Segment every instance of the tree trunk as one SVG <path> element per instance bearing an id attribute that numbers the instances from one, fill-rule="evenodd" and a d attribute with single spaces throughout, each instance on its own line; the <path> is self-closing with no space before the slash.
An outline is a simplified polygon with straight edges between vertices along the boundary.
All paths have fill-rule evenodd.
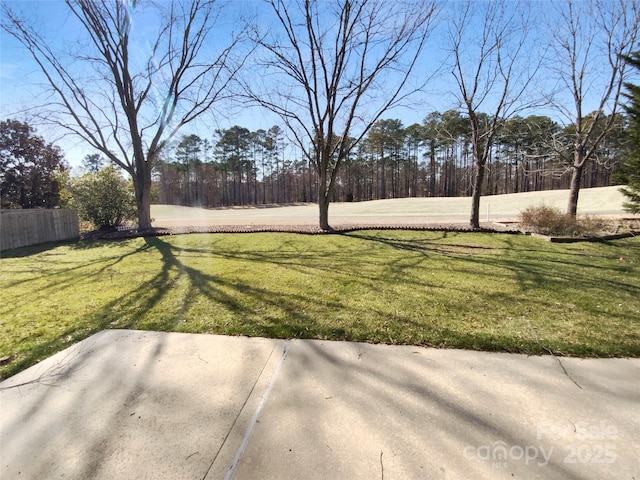
<path id="1" fill-rule="evenodd" d="M 432 141 L 430 148 L 430 154 L 429 173 L 430 177 L 429 178 L 429 197 L 436 197 L 436 163 L 435 158 L 436 154 L 435 150 L 435 146 Z"/>
<path id="2" fill-rule="evenodd" d="M 572 172 L 569 197 L 567 209 L 567 214 L 575 218 L 577 214 L 578 200 L 580 188 L 582 173 L 584 165 L 577 166 L 573 165 L 572 168 Z"/>
<path id="3" fill-rule="evenodd" d="M 312 192 L 313 190 L 312 166 L 310 159 L 308 163 L 308 167 L 309 179 L 308 177 L 309 185 L 308 189 L 309 193 L 309 197 L 308 200 L 309 202 L 313 202 Z"/>
<path id="4" fill-rule="evenodd" d="M 328 212 L 330 201 L 329 197 L 326 194 L 326 192 L 319 191 L 318 204 L 319 202 L 319 225 L 322 230 L 328 231 L 332 229 L 328 221 Z"/>
<path id="5" fill-rule="evenodd" d="M 473 185 L 472 198 L 472 207 L 470 221 L 470 225 L 472 229 L 480 229 L 480 201 L 482 193 L 482 188 L 485 170 L 485 166 L 483 162 L 478 162 Z"/>
<path id="6" fill-rule="evenodd" d="M 329 182 L 328 173 L 325 168 L 319 172 L 318 187 L 319 222 L 319 226 L 321 229 L 326 231 L 331 230 L 328 220 L 328 212 L 331 195 L 331 190 Z"/>
<path id="7" fill-rule="evenodd" d="M 134 185 L 138 219 L 138 230 L 144 230 L 152 228 L 150 211 L 151 195 L 151 181 L 150 177 L 141 172 L 136 175 Z"/>
<path id="8" fill-rule="evenodd" d="M 386 199 L 386 183 L 385 166 L 385 162 L 384 153 L 382 153 L 380 164 L 381 164 L 380 183 L 380 199 Z"/>

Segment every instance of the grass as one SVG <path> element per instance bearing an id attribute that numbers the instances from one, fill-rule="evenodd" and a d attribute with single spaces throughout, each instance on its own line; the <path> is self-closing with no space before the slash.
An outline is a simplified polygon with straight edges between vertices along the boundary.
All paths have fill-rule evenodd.
<path id="1" fill-rule="evenodd" d="M 358 202 L 331 203 L 329 218 L 332 225 L 357 222 L 389 225 L 398 222 L 428 223 L 433 222 L 451 223 L 458 222 L 468 223 L 471 204 L 469 197 L 425 197 L 421 198 L 399 198 Z M 208 209 L 170 205 L 152 205 L 151 214 L 155 219 L 154 226 L 197 225 L 218 225 L 273 224 L 296 225 L 305 224 L 318 225 L 318 206 L 314 204 L 303 206 L 294 206 L 271 208 L 245 206 L 232 208 Z M 553 207 L 564 208 L 569 197 L 569 190 L 552 190 L 487 196 L 482 196 L 480 209 L 482 221 L 486 220 L 488 214 L 492 221 L 503 219 L 516 219 L 525 208 L 542 204 Z M 625 197 L 619 190 L 620 186 L 582 189 L 580 193 L 579 214 L 602 215 L 614 213 L 626 216 L 622 207 Z"/>
<path id="2" fill-rule="evenodd" d="M 50 245 L 20 249 L 0 261 L 0 357 L 11 357 L 0 369 L 0 376 L 7 377 L 102 329 L 120 328 L 291 338 L 314 338 L 421 345 L 542 354 L 590 356 L 640 356 L 640 239 L 634 238 L 600 243 L 554 244 L 524 236 L 488 234 L 397 231 L 390 230 L 316 236 L 270 233 L 147 237 L 115 242 Z"/>

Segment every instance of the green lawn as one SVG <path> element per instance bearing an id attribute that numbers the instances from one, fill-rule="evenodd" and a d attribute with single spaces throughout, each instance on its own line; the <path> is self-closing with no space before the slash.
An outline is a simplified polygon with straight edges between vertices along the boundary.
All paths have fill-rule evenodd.
<path id="1" fill-rule="evenodd" d="M 243 234 L 209 234 L 141 238 L 117 242 L 68 244 L 25 248 L 0 261 L 0 357 L 12 357 L 0 370 L 4 378 L 102 329 L 123 328 L 291 338 L 320 338 L 519 352 L 590 356 L 640 356 L 640 238 L 597 243 L 553 244 L 526 236 L 491 234 L 393 231 L 368 231 L 337 235 L 312 236 L 271 233 Z"/>

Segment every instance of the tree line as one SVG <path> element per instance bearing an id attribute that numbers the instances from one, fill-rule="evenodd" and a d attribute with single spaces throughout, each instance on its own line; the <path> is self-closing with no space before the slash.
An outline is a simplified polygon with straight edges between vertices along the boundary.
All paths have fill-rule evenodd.
<path id="1" fill-rule="evenodd" d="M 316 202 L 318 181 L 316 171 L 299 150 L 287 140 L 283 129 L 276 125 L 269 129 L 253 131 L 237 125 L 230 128 L 217 130 L 211 140 L 190 134 L 169 145 L 156 165 L 153 174 L 157 203 L 211 207 L 279 203 Z M 361 143 L 345 158 L 342 170 L 338 175 L 331 201 L 347 202 L 394 198 L 471 196 L 473 181 L 473 164 L 471 135 L 468 119 L 455 109 L 443 113 L 433 112 L 427 115 L 422 123 L 405 127 L 399 119 L 383 119 L 376 122 Z M 517 116 L 502 122 L 488 156 L 487 171 L 482 194 L 487 195 L 570 188 L 571 139 L 576 126 L 563 127 L 546 116 L 532 115 L 525 117 Z M 589 163 L 581 181 L 585 188 L 611 185 L 618 165 L 628 157 L 631 147 L 627 132 L 627 118 L 618 112 L 612 131 L 598 146 L 595 161 Z M 601 116 L 597 121 L 604 125 L 610 119 Z"/>

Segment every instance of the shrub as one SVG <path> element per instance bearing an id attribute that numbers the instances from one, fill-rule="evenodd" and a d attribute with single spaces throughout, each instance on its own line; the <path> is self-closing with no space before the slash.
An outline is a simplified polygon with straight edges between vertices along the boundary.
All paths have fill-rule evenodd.
<path id="1" fill-rule="evenodd" d="M 613 233 L 615 227 L 610 220 L 595 216 L 586 215 L 579 218 L 577 222 L 577 234 L 587 237 L 601 235 L 604 233 Z"/>
<path id="2" fill-rule="evenodd" d="M 546 235 L 550 235 L 573 236 L 576 230 L 576 222 L 574 218 L 555 207 L 545 206 L 541 206 L 529 207 L 522 212 L 520 222 L 523 229 L 536 233 Z"/>
<path id="3" fill-rule="evenodd" d="M 586 215 L 579 218 L 574 218 L 570 215 L 562 212 L 559 208 L 544 206 L 538 206 L 534 207 L 529 207 L 522 212 L 520 222 L 523 229 L 538 234 L 558 236 L 570 236 L 574 237 L 581 236 L 587 237 L 600 235 L 613 229 L 611 221 L 599 217 Z"/>
<path id="4" fill-rule="evenodd" d="M 79 212 L 80 219 L 91 222 L 97 229 L 113 229 L 121 225 L 127 220 L 136 218 L 135 199 L 132 186 L 127 181 L 123 179 L 113 167 L 107 167 L 95 173 L 88 173 L 75 180 L 72 185 L 72 192 L 75 204 Z"/>

